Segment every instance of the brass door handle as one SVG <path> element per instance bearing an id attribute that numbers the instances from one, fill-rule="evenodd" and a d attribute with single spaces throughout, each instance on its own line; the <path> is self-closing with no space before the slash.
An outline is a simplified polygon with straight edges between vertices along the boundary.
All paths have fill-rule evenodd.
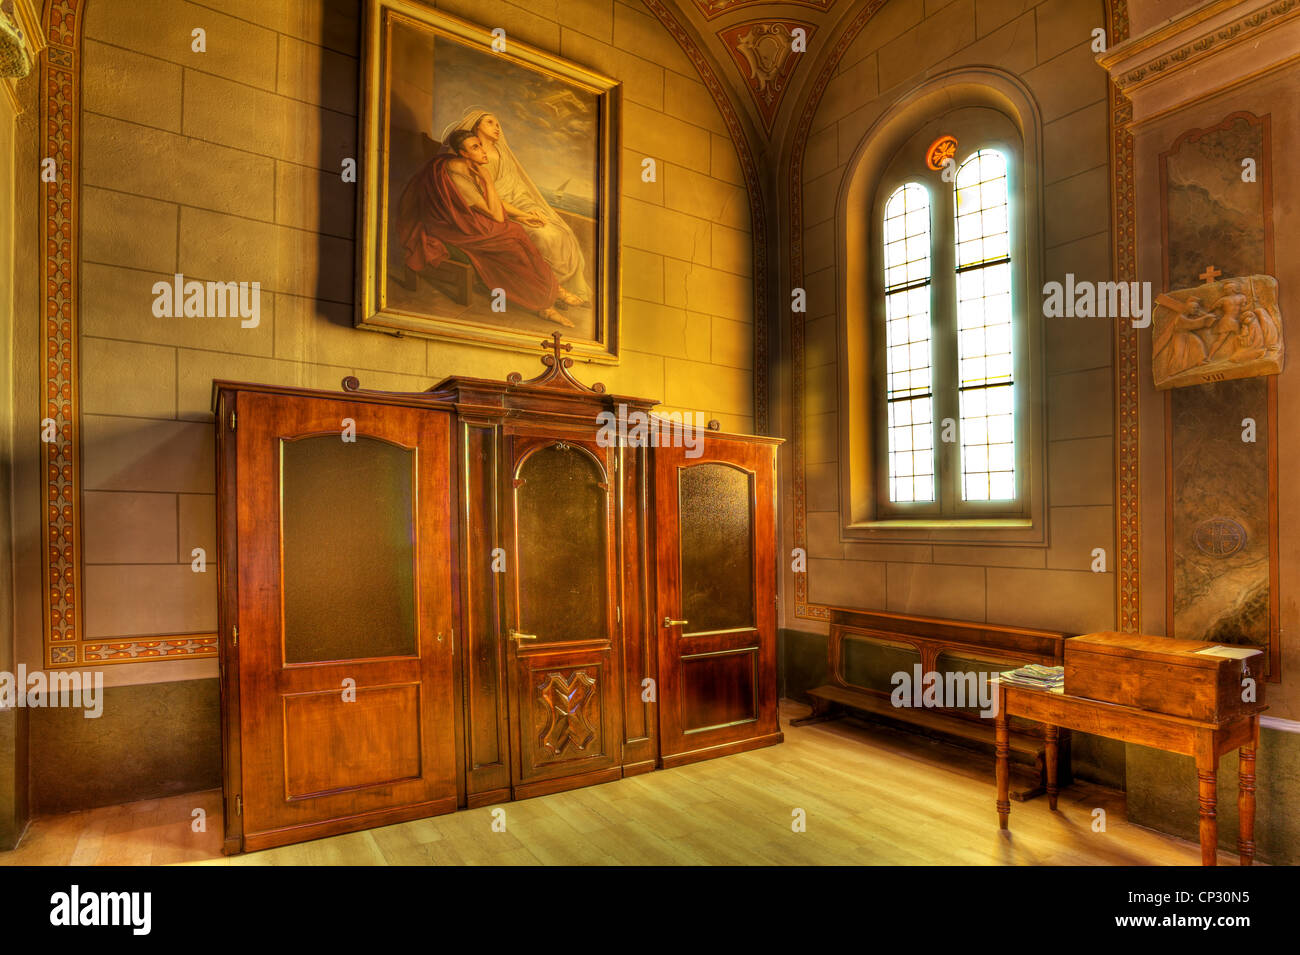
<path id="1" fill-rule="evenodd" d="M 509 630 L 509 635 L 511 639 L 519 641 L 528 640 L 534 640 L 538 639 L 537 635 L 525 633 L 512 629 Z"/>
<path id="2" fill-rule="evenodd" d="M 663 626 L 666 628 L 679 625 L 684 626 L 688 624 L 688 621 L 683 619 L 679 620 L 664 616 Z"/>

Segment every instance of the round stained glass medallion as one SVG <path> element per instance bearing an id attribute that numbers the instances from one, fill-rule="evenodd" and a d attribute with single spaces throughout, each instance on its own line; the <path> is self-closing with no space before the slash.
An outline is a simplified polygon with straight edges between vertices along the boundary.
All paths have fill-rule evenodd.
<path id="1" fill-rule="evenodd" d="M 931 170 L 941 170 L 949 160 L 954 159 L 958 144 L 957 139 L 953 136 L 945 134 L 936 139 L 928 148 L 926 152 L 926 162 Z"/>

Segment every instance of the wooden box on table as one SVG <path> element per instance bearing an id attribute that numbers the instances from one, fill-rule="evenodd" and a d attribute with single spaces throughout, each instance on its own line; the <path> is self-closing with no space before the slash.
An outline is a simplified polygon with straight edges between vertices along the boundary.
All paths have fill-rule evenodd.
<path id="1" fill-rule="evenodd" d="M 1066 639 L 1064 653 L 1065 680 L 1064 690 L 1067 694 L 1213 723 L 1225 721 L 1257 708 L 1263 701 L 1262 651 L 1255 647 L 1111 632 L 1100 632 Z M 1217 647 L 1251 656 L 1218 655 L 1202 652 Z M 1246 693 L 1246 679 L 1254 679 L 1253 694 Z M 1254 661 L 1258 672 L 1250 667 Z"/>

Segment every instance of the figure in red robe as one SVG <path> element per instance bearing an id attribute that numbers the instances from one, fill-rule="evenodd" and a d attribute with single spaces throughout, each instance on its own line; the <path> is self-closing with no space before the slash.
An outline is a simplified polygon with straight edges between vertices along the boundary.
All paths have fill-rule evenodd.
<path id="1" fill-rule="evenodd" d="M 405 251 L 405 263 L 415 272 L 438 266 L 449 257 L 448 243 L 463 251 L 488 288 L 505 290 L 507 306 L 518 305 L 556 323 L 573 327 L 553 306 L 562 298 L 555 274 L 518 221 L 531 222 L 537 214 L 515 209 L 502 201 L 491 177 L 478 171 L 489 159 L 478 137 L 460 129 L 449 138 L 451 153 L 437 156 L 409 181 L 398 206 L 397 230 Z"/>

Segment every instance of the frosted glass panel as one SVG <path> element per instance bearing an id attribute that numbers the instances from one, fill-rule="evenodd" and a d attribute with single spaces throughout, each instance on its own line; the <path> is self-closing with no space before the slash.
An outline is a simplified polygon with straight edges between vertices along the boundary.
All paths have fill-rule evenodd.
<path id="1" fill-rule="evenodd" d="M 416 654 L 414 474 L 414 451 L 360 435 L 355 442 L 343 442 L 338 434 L 281 442 L 281 514 L 285 663 L 299 663 Z"/>
<path id="2" fill-rule="evenodd" d="M 699 464 L 679 470 L 679 536 L 683 619 L 687 620 L 683 633 L 754 627 L 755 623 L 753 588 L 754 569 L 750 474 L 721 464 Z"/>
<path id="3" fill-rule="evenodd" d="M 597 464 L 585 453 L 575 448 L 550 445 L 535 452 L 524 462 L 519 475 L 523 483 L 516 491 L 518 532 L 520 631 L 538 636 L 538 642 L 607 638 L 606 494 Z"/>
<path id="4" fill-rule="evenodd" d="M 930 224 L 929 193 L 918 183 L 907 183 L 893 191 L 885 207 L 886 386 L 889 478 L 889 499 L 894 502 L 929 502 L 935 499 L 930 298 Z"/>
<path id="5" fill-rule="evenodd" d="M 1000 152 L 982 148 L 960 166 L 956 179 L 958 367 L 960 389 L 962 498 L 967 501 L 1010 501 L 1017 497 L 1015 468 L 1013 350 L 1012 267 L 1010 259 L 1007 162 Z"/>

